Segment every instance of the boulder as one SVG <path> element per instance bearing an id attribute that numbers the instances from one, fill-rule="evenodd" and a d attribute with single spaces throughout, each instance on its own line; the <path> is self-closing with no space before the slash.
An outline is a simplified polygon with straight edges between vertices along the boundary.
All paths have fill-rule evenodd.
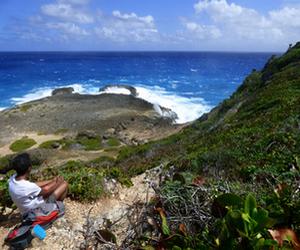
<path id="1" fill-rule="evenodd" d="M 82 131 L 77 134 L 77 138 L 84 137 L 88 138 L 89 139 L 93 139 L 98 138 L 98 136 L 94 131 L 88 130 L 84 130 L 86 131 Z"/>
<path id="2" fill-rule="evenodd" d="M 68 95 L 73 93 L 74 92 L 74 88 L 70 87 L 65 87 L 67 88 L 59 88 L 52 91 L 52 96 L 63 95 Z"/>

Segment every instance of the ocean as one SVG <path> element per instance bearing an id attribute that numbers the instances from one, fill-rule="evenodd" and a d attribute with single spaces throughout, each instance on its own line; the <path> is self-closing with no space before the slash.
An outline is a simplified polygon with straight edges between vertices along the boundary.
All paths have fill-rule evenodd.
<path id="1" fill-rule="evenodd" d="M 99 89 L 108 84 L 124 84 L 136 87 L 139 97 L 156 104 L 172 109 L 178 116 L 177 123 L 189 122 L 196 119 L 231 95 L 241 84 L 247 75 L 254 69 L 261 69 L 270 57 L 272 53 L 232 53 L 210 52 L 0 52 L 0 110 L 19 104 L 51 95 L 52 90 L 59 87 L 72 86 L 77 93 L 88 94 L 99 94 Z M 126 94 L 121 89 L 116 92 Z M 116 88 L 109 91 L 115 92 Z"/>

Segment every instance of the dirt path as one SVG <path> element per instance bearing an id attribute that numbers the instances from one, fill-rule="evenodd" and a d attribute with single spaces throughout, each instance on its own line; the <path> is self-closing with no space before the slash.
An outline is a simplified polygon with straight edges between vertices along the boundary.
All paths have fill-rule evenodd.
<path id="1" fill-rule="evenodd" d="M 109 198 L 101 199 L 94 203 L 84 204 L 67 199 L 65 202 L 66 210 L 65 216 L 57 221 L 47 232 L 47 237 L 43 242 L 36 239 L 33 240 L 33 247 L 29 248 L 34 250 L 41 249 L 47 250 L 74 249 L 79 249 L 80 245 L 83 241 L 83 237 L 81 232 L 83 224 L 85 223 L 86 219 L 85 217 L 90 209 L 93 208 L 90 215 L 96 225 L 100 225 L 103 221 L 104 218 L 108 219 L 113 222 L 119 220 L 115 233 L 118 239 L 123 238 L 129 223 L 125 215 L 130 205 L 137 201 L 145 202 L 147 198 L 153 196 L 154 192 L 148 189 L 148 185 L 145 181 L 145 173 L 132 179 L 133 186 L 129 188 L 123 188 L 117 185 L 115 189 L 116 193 Z M 0 226 L 0 239 L 2 243 L 9 228 L 8 226 Z M 6 250 L 8 249 L 5 245 L 2 250 Z M 148 196 L 147 195 L 147 191 L 149 191 Z"/>

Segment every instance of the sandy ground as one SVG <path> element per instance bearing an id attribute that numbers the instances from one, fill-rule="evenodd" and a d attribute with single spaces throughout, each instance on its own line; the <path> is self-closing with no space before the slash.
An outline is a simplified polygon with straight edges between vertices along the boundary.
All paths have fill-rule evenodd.
<path id="1" fill-rule="evenodd" d="M 117 192 L 111 197 L 101 199 L 94 203 L 84 204 L 67 199 L 65 202 L 66 212 L 65 216 L 57 221 L 51 228 L 47 230 L 47 238 L 43 241 L 34 238 L 31 249 L 38 250 L 36 249 L 46 250 L 75 249 L 79 249 L 80 244 L 83 242 L 83 237 L 81 232 L 83 224 L 85 223 L 88 212 L 92 207 L 90 217 L 94 219 L 95 223 L 99 223 L 104 218 L 110 219 L 112 222 L 120 220 L 116 226 L 116 230 L 114 232 L 118 238 L 122 238 L 126 234 L 126 230 L 129 224 L 126 218 L 125 214 L 129 206 L 137 201 L 147 202 L 145 201 L 155 194 L 152 190 L 148 189 L 148 185 L 145 181 L 145 173 L 132 179 L 133 186 L 129 188 L 123 188 L 118 185 L 116 188 Z M 2 243 L 8 231 L 16 222 L 12 220 L 10 224 L 9 221 L 2 221 L 0 224 L 0 239 Z M 0 246 L 1 249 L 8 250 L 8 246 Z"/>

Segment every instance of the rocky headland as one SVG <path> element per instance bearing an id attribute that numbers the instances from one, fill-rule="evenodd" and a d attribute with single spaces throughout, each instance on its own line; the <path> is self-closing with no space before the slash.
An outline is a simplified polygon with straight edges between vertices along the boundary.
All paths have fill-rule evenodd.
<path id="1" fill-rule="evenodd" d="M 133 95 L 115 94 L 83 95 L 73 92 L 72 87 L 53 90 L 52 96 L 22 104 L 18 106 L 0 112 L 0 144 L 5 144 L 9 142 L 20 134 L 32 133 L 43 134 L 64 134 L 73 135 L 88 130 L 105 137 L 108 134 L 112 134 L 120 139 L 126 144 L 130 144 L 159 138 L 177 131 L 179 126 L 174 124 L 174 117 L 161 116 L 154 108 L 152 104 Z M 136 94 L 134 87 L 128 87 L 132 91 Z M 161 110 L 168 110 L 162 107 Z"/>

